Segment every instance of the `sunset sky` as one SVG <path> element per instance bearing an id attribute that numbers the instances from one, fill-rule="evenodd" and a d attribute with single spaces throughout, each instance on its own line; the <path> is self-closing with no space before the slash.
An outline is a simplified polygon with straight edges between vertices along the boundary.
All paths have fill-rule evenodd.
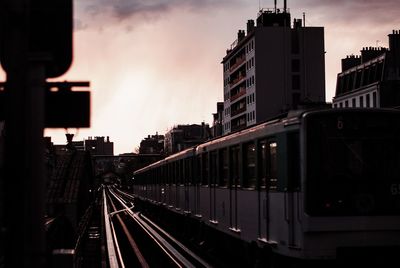
<path id="1" fill-rule="evenodd" d="M 223 100 L 223 85 L 221 60 L 225 56 L 226 50 L 235 39 L 239 29 L 245 29 L 247 20 L 256 18 L 259 8 L 273 8 L 273 0 L 216 0 L 83 0 L 74 2 L 75 8 L 74 61 L 67 74 L 56 80 L 82 80 L 91 82 L 92 102 L 91 129 L 68 130 L 77 134 L 74 140 L 81 140 L 90 136 L 109 136 L 114 143 L 114 154 L 132 152 L 147 134 L 164 134 L 167 129 L 177 124 L 200 123 L 204 121 L 211 124 L 212 113 L 216 112 L 216 102 Z M 334 94 L 336 74 L 340 71 L 340 59 L 351 54 L 359 54 L 360 48 L 368 46 L 387 46 L 388 41 L 387 36 L 393 29 L 400 30 L 400 6 L 397 0 L 383 0 L 379 1 L 363 0 L 301 0 L 287 0 L 293 18 L 302 18 L 302 13 L 306 12 L 306 26 L 325 26 L 326 74 L 326 100 L 330 102 Z M 56 144 L 65 143 L 65 130 L 46 130 L 45 134 L 51 137 Z M 5 79 L 4 73 L 0 72 L 0 81 Z M 283 1 L 278 1 L 278 7 L 283 7 Z"/>

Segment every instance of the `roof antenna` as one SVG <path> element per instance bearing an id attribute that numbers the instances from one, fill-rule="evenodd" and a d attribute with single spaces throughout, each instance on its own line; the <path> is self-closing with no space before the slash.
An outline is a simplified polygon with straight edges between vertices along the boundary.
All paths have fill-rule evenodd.
<path id="1" fill-rule="evenodd" d="M 306 25 L 306 16 L 304 11 L 303 13 L 303 27 L 307 26 Z"/>

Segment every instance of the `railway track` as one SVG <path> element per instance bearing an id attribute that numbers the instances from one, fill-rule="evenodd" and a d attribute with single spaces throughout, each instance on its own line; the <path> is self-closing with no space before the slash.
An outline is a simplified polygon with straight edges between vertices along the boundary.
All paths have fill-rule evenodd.
<path id="1" fill-rule="evenodd" d="M 128 195 L 108 187 L 103 189 L 104 209 L 104 215 L 109 261 L 110 267 L 211 267 L 211 265 L 197 255 L 149 219 L 140 213 L 132 211 L 133 205 L 133 199 Z"/>

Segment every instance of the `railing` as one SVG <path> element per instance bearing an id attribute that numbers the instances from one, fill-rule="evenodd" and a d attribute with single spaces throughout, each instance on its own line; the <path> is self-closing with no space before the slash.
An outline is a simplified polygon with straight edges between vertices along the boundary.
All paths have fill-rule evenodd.
<path id="1" fill-rule="evenodd" d="M 234 80 L 229 84 L 230 86 L 231 87 L 232 87 L 243 80 L 245 77 L 246 76 L 240 75 L 239 77 Z"/>
<path id="2" fill-rule="evenodd" d="M 246 111 L 246 106 L 244 106 L 244 107 L 239 109 L 235 111 L 231 111 L 231 117 L 235 116 L 241 113 Z"/>
<path id="3" fill-rule="evenodd" d="M 244 62 L 245 62 L 246 58 L 245 55 L 240 56 L 242 57 L 237 58 L 236 63 L 231 66 L 230 66 L 229 70 L 231 71 L 238 67 L 240 65 Z"/>
<path id="4" fill-rule="evenodd" d="M 246 90 L 241 89 L 238 93 L 230 97 L 230 101 L 232 102 L 244 95 L 246 94 Z"/>

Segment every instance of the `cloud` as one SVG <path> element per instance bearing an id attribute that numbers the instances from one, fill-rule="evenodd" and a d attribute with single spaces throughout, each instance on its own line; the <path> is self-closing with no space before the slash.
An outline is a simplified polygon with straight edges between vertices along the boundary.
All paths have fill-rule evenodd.
<path id="1" fill-rule="evenodd" d="M 307 8 L 312 10 L 313 15 L 320 14 L 321 18 L 331 21 L 335 20 L 339 24 L 366 23 L 373 26 L 373 23 L 380 24 L 395 24 L 399 22 L 400 5 L 398 4 L 398 0 L 382 0 L 378 1 L 374 0 L 334 0 L 336 1 L 328 0 L 304 0 L 299 3 L 292 4 L 299 9 Z"/>
<path id="2" fill-rule="evenodd" d="M 89 0 L 84 3 L 78 1 L 78 9 L 91 16 L 110 15 L 119 20 L 123 20 L 135 17 L 146 18 L 144 19 L 154 18 L 153 16 L 158 17 L 174 9 L 186 9 L 193 12 L 207 10 L 217 9 L 229 5 L 233 5 L 241 0 L 157 0 L 153 1 L 143 0 Z"/>

